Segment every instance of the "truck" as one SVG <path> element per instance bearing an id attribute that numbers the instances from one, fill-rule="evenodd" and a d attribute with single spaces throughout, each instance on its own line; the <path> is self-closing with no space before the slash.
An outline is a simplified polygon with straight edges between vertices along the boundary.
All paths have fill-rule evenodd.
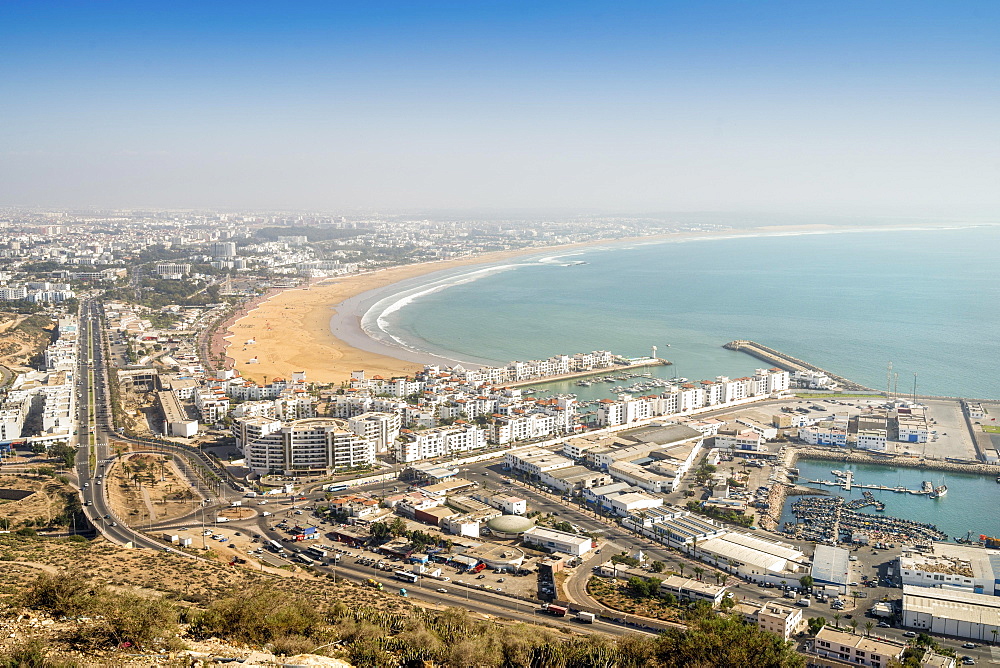
<path id="1" fill-rule="evenodd" d="M 365 581 L 366 585 L 374 588 L 378 590 L 383 590 L 383 585 L 382 583 L 371 578 L 370 578 Z"/>
<path id="2" fill-rule="evenodd" d="M 581 623 L 593 624 L 596 618 L 595 614 L 590 612 L 580 611 L 576 615 L 576 620 Z"/>
<path id="3" fill-rule="evenodd" d="M 486 564 L 483 562 L 479 562 L 476 566 L 471 569 L 470 572 L 473 573 L 477 574 L 479 573 L 486 568 Z"/>
<path id="4" fill-rule="evenodd" d="M 403 597 L 408 597 L 407 590 L 404 588 L 400 588 L 399 591 L 399 595 Z"/>
<path id="5" fill-rule="evenodd" d="M 545 610 L 549 614 L 555 616 L 561 617 L 565 617 L 568 611 L 568 609 L 564 607 L 555 605 L 548 605 Z"/>

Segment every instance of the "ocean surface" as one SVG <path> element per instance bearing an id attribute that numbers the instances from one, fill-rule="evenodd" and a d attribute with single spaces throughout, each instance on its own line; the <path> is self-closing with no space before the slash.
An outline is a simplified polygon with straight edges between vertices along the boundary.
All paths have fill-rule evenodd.
<path id="1" fill-rule="evenodd" d="M 951 538 L 964 537 L 971 531 L 975 540 L 979 535 L 1000 536 L 1000 516 L 993 511 L 993 502 L 985 500 L 996 498 L 1000 489 L 994 477 L 951 472 L 931 471 L 883 466 L 852 464 L 832 461 L 799 459 L 796 465 L 800 470 L 799 484 L 825 490 L 848 499 L 861 498 L 863 490 L 853 488 L 849 494 L 840 488 L 811 484 L 809 480 L 835 480 L 831 470 L 853 471 L 855 483 L 894 486 L 903 486 L 909 489 L 920 489 L 923 480 L 929 480 L 936 486 L 944 483 L 948 488 L 948 493 L 940 499 L 931 499 L 921 496 L 876 490 L 871 490 L 875 497 L 886 504 L 885 512 L 877 513 L 871 508 L 864 508 L 861 512 L 891 516 L 934 524 Z M 790 496 L 786 501 L 780 522 L 796 521 L 790 510 L 791 504 L 800 497 Z"/>
<path id="2" fill-rule="evenodd" d="M 471 364 L 495 364 L 600 349 L 630 356 L 647 356 L 654 345 L 674 366 L 657 368 L 656 376 L 698 379 L 751 374 L 761 361 L 720 347 L 732 339 L 751 339 L 877 389 L 886 388 L 888 362 L 893 364 L 892 384 L 903 394 L 917 394 L 1000 399 L 1000 291 L 997 258 L 1000 253 L 1000 226 L 974 226 L 944 229 L 853 230 L 726 238 L 708 237 L 661 243 L 626 243 L 518 258 L 504 262 L 437 272 L 398 285 L 371 306 L 361 321 L 367 333 L 381 341 Z M 577 392 L 583 398 L 609 394 L 601 388 L 579 388 L 566 385 L 558 390 Z"/>

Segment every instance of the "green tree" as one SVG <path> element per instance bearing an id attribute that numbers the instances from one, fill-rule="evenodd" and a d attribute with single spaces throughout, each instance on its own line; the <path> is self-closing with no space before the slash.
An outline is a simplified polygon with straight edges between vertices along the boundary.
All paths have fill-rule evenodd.
<path id="1" fill-rule="evenodd" d="M 661 561 L 653 561 L 650 566 L 650 570 L 655 573 L 662 573 L 665 569 L 665 564 Z"/>
<path id="2" fill-rule="evenodd" d="M 871 620 L 867 620 L 869 621 L 866 621 L 864 626 L 865 630 L 865 636 L 869 636 L 871 631 L 874 626 L 874 622 L 871 621 Z"/>
<path id="3" fill-rule="evenodd" d="M 388 526 L 390 534 L 395 537 L 403 536 L 407 531 L 405 522 L 400 518 L 396 516 Z"/>
<path id="4" fill-rule="evenodd" d="M 805 665 L 804 659 L 795 652 L 792 644 L 775 635 L 758 629 L 733 616 L 709 616 L 693 620 L 687 629 L 667 629 L 655 641 L 655 657 L 662 668 L 686 668 L 690 666 L 767 666 L 777 668 L 799 668 Z M 651 661 L 645 665 L 656 665 Z"/>
<path id="5" fill-rule="evenodd" d="M 852 634 L 856 633 L 856 630 L 859 624 L 858 620 L 854 619 L 852 619 L 850 623 L 851 630 Z"/>
<path id="6" fill-rule="evenodd" d="M 826 620 L 822 617 L 816 617 L 808 619 L 808 630 L 810 634 L 815 635 L 825 626 Z"/>
<path id="7" fill-rule="evenodd" d="M 799 579 L 801 587 L 807 590 L 811 589 L 814 583 L 814 579 L 809 575 L 805 575 Z"/>
<path id="8" fill-rule="evenodd" d="M 704 574 L 705 570 L 705 569 L 699 566 L 697 566 L 692 569 L 695 574 L 698 581 L 702 581 L 702 575 Z"/>

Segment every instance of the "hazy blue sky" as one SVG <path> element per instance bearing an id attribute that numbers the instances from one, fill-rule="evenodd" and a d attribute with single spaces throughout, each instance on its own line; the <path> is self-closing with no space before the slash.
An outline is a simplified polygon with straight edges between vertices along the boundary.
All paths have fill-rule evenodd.
<path id="1" fill-rule="evenodd" d="M 639 2 L 198 2 L 16 2 L 0 0 L 0 205 L 340 209 L 348 207 L 403 208 L 554 207 L 570 209 L 914 213 L 945 217 L 1000 214 L 1000 2 L 839 1 Z"/>

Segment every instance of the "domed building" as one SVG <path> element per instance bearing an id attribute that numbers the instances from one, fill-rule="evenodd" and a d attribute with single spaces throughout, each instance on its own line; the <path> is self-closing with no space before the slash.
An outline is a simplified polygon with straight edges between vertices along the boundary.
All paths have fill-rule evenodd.
<path id="1" fill-rule="evenodd" d="M 487 521 L 487 526 L 493 535 L 499 539 L 518 539 L 526 531 L 536 525 L 534 520 L 523 516 L 515 515 L 503 515 Z"/>

